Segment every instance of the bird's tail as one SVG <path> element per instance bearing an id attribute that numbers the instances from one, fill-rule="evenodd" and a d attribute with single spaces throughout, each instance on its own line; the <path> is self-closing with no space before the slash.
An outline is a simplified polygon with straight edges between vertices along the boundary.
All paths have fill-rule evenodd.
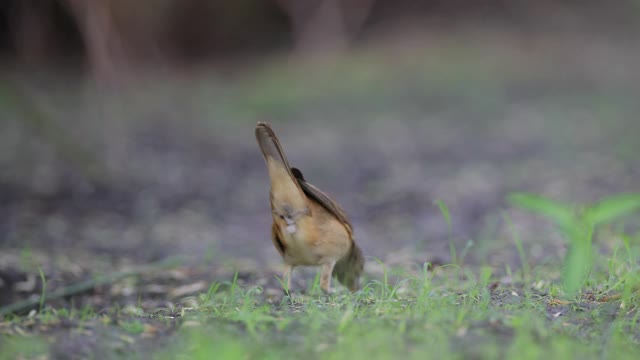
<path id="1" fill-rule="evenodd" d="M 276 135 L 269 123 L 263 122 L 258 122 L 256 126 L 255 133 L 258 144 L 265 160 L 273 159 L 282 165 L 289 173 L 292 179 L 294 178 L 291 169 Z"/>
<path id="2" fill-rule="evenodd" d="M 285 207 L 291 207 L 290 212 L 294 212 L 306 211 L 307 207 L 307 200 L 285 156 L 279 141 L 272 128 L 268 123 L 260 122 L 256 126 L 255 133 L 258 144 L 266 162 L 267 167 L 271 184 L 271 189 L 270 193 L 272 206 L 279 204 Z"/>
<path id="3" fill-rule="evenodd" d="M 336 277 L 339 282 L 348 288 L 353 292 L 357 291 L 359 288 L 359 279 L 363 271 L 365 260 L 361 250 L 354 242 L 352 242 L 350 251 L 336 263 L 333 272 L 333 276 Z"/>

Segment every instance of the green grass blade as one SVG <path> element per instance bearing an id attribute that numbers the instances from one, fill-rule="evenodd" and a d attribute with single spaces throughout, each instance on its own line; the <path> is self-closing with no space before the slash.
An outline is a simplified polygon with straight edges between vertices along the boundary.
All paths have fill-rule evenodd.
<path id="1" fill-rule="evenodd" d="M 567 295 L 570 296 L 577 294 L 584 284 L 591 267 L 590 245 L 584 242 L 573 242 L 569 247 L 565 259 L 563 273 L 563 281 L 564 289 Z"/>
<path id="2" fill-rule="evenodd" d="M 458 265 L 457 251 L 455 245 L 453 241 L 452 230 L 452 223 L 450 214 L 449 210 L 444 201 L 439 199 L 434 202 L 438 207 L 447 225 L 449 240 L 449 244 L 451 260 L 452 263 Z"/>
<path id="3" fill-rule="evenodd" d="M 622 194 L 615 196 L 609 197 L 598 202 L 588 209 L 586 215 L 588 220 L 594 225 L 596 225 L 609 222 L 640 209 L 640 194 Z"/>
<path id="4" fill-rule="evenodd" d="M 46 296 L 46 277 L 42 269 L 43 268 L 38 267 L 39 275 L 41 279 L 42 283 L 42 287 L 40 299 L 39 304 L 39 312 L 42 313 Z"/>
<path id="5" fill-rule="evenodd" d="M 575 216 L 571 207 L 541 196 L 533 194 L 521 193 L 513 193 L 508 196 L 508 202 L 522 209 L 524 209 L 543 216 L 555 222 L 555 223 L 563 228 L 571 227 L 575 222 Z"/>
<path id="6" fill-rule="evenodd" d="M 528 283 L 530 279 L 530 273 L 531 273 L 526 253 L 522 242 L 519 235 L 514 226 L 510 216 L 506 213 L 503 214 L 504 219 L 507 224 L 509 229 L 512 234 L 514 243 L 516 247 L 521 263 L 524 281 Z"/>

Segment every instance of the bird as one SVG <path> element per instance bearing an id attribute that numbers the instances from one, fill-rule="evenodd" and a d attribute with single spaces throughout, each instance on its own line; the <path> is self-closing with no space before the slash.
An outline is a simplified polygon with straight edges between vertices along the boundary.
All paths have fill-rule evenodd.
<path id="1" fill-rule="evenodd" d="M 285 266 L 283 276 L 287 292 L 291 287 L 291 279 L 294 268 L 300 266 L 320 266 L 320 288 L 327 293 L 332 293 L 331 280 L 334 276 L 340 283 L 353 292 L 359 290 L 360 277 L 363 271 L 365 260 L 361 249 L 354 240 L 353 228 L 344 210 L 329 196 L 307 181 L 298 168 L 290 167 L 277 136 L 269 123 L 258 122 L 255 129 L 255 135 L 266 164 L 270 181 L 269 199 L 273 222 L 271 228 L 271 238 L 274 246 L 282 257 Z"/>

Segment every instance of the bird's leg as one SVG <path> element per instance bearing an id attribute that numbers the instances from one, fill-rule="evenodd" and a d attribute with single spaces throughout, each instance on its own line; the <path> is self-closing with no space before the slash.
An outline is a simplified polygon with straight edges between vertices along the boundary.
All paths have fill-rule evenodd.
<path id="1" fill-rule="evenodd" d="M 322 264 L 321 268 L 321 272 L 320 285 L 321 289 L 327 293 L 331 292 L 330 286 L 331 284 L 331 280 L 333 269 L 335 265 L 335 261 L 333 261 L 328 263 Z"/>
<path id="2" fill-rule="evenodd" d="M 289 294 L 291 287 L 291 279 L 293 270 L 293 266 L 291 265 L 285 264 L 285 268 L 283 272 L 283 280 L 285 283 L 285 292 Z"/>

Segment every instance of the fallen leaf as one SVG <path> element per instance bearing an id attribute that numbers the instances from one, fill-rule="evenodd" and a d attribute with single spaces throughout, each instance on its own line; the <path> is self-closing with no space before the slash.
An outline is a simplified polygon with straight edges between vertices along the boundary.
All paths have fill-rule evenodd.
<path id="1" fill-rule="evenodd" d="M 167 293 L 168 287 L 163 285 L 155 284 L 152 284 L 145 286 L 144 291 L 145 293 L 152 294 L 163 294 Z"/>
<path id="2" fill-rule="evenodd" d="M 207 282 L 202 281 L 198 281 L 198 282 L 182 286 L 172 289 L 169 293 L 171 297 L 179 297 L 198 292 L 205 290 L 208 286 Z"/>
<path id="3" fill-rule="evenodd" d="M 548 305 L 553 306 L 564 305 L 568 305 L 572 303 L 569 301 L 558 299 L 551 299 L 550 301 L 549 299 Z"/>
<path id="4" fill-rule="evenodd" d="M 119 336 L 120 340 L 121 340 L 129 344 L 133 344 L 135 343 L 135 339 L 133 337 L 126 335 L 122 334 Z"/>
<path id="5" fill-rule="evenodd" d="M 27 276 L 27 280 L 22 282 L 16 282 L 14 285 L 14 289 L 19 292 L 31 292 L 35 290 L 37 282 L 36 280 L 36 276 L 33 274 L 28 274 Z"/>
<path id="6" fill-rule="evenodd" d="M 467 328 L 465 327 L 460 327 L 456 332 L 456 336 L 461 337 L 465 336 L 467 332 Z"/>
<path id="7" fill-rule="evenodd" d="M 182 326 L 187 327 L 197 327 L 201 326 L 201 323 L 197 321 L 192 320 L 188 320 L 183 323 Z"/>
<path id="8" fill-rule="evenodd" d="M 143 332 L 141 336 L 146 338 L 150 338 L 155 336 L 157 334 L 158 330 L 159 329 L 155 326 L 150 324 L 144 324 L 144 328 Z"/>

